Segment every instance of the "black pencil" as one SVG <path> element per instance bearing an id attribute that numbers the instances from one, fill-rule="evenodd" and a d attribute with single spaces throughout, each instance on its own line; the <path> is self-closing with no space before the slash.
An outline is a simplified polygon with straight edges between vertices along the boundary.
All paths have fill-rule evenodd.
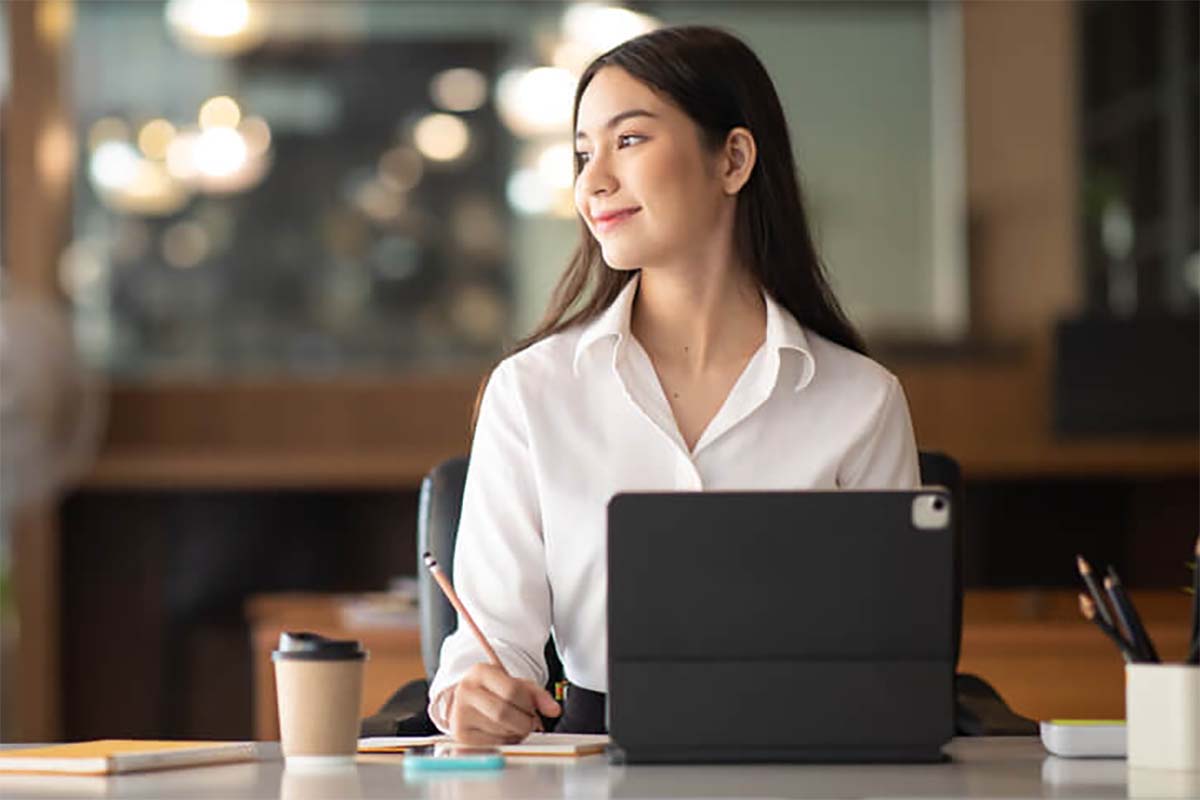
<path id="1" fill-rule="evenodd" d="M 1079 593 L 1079 606 L 1082 614 L 1088 621 L 1092 622 L 1116 644 L 1126 663 L 1136 662 L 1138 658 L 1129 645 L 1111 625 L 1105 623 L 1097 614 L 1097 606 L 1087 594 Z"/>
<path id="2" fill-rule="evenodd" d="M 1103 582 L 1103 586 L 1112 605 L 1119 625 L 1113 625 L 1138 654 L 1140 659 L 1145 657 L 1145 651 L 1139 644 L 1133 629 L 1128 608 L 1124 605 L 1120 596 L 1121 587 L 1113 581 L 1110 577 L 1106 577 Z"/>
<path id="3" fill-rule="evenodd" d="M 1128 639 L 1141 661 L 1159 662 L 1159 657 L 1145 628 L 1115 569 L 1110 565 L 1108 569 L 1109 574 L 1104 581 L 1104 585 L 1113 601 L 1114 606 L 1128 634 Z"/>
<path id="4" fill-rule="evenodd" d="M 1140 651 L 1147 661 L 1159 663 L 1158 651 L 1154 649 L 1154 644 L 1150 638 L 1150 633 L 1146 633 L 1146 626 L 1142 624 L 1138 611 L 1124 589 L 1124 585 L 1121 581 L 1121 576 L 1117 576 L 1117 572 L 1110 563 L 1108 581 L 1112 581 L 1112 591 L 1120 600 L 1129 619 L 1129 632 L 1133 634 L 1133 643 L 1136 650 Z"/>
<path id="5" fill-rule="evenodd" d="M 1110 628 L 1115 628 L 1115 624 L 1104 600 L 1091 569 L 1090 565 L 1082 556 L 1077 554 L 1077 568 L 1093 601 L 1097 613 L 1102 621 Z"/>
<path id="6" fill-rule="evenodd" d="M 1193 574 L 1192 617 L 1191 645 L 1186 662 L 1193 664 L 1200 664 L 1200 537 L 1198 537 L 1194 551 Z"/>

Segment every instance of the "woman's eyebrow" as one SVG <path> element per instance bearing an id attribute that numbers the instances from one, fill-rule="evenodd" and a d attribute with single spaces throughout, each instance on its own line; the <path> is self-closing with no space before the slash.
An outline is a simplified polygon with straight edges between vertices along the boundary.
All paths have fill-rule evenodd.
<path id="1" fill-rule="evenodd" d="M 620 112 L 609 119 L 602 128 L 606 129 L 610 129 L 627 119 L 635 117 L 643 117 L 656 118 L 655 114 L 649 111 L 639 108 L 635 108 Z M 587 138 L 587 134 L 582 131 L 578 131 L 575 136 L 577 140 L 581 138 Z"/>

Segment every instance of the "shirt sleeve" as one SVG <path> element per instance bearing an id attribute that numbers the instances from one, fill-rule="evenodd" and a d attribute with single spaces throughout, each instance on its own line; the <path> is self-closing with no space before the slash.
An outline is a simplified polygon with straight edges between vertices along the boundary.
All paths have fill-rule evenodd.
<path id="1" fill-rule="evenodd" d="M 890 382 L 883 403 L 878 409 L 866 433 L 851 449 L 844 460 L 838 475 L 838 485 L 843 488 L 870 489 L 912 489 L 920 486 L 918 457 L 912 425 L 905 396 L 897 379 L 890 375 Z"/>
<path id="2" fill-rule="evenodd" d="M 454 556 L 453 581 L 457 594 L 511 675 L 543 684 L 548 677 L 543 652 L 551 627 L 551 600 L 526 416 L 510 361 L 497 366 L 484 390 L 471 451 Z M 430 718 L 441 730 L 448 731 L 450 690 L 471 666 L 488 660 L 469 627 L 460 617 L 457 629 L 443 641 L 438 668 L 430 687 Z"/>

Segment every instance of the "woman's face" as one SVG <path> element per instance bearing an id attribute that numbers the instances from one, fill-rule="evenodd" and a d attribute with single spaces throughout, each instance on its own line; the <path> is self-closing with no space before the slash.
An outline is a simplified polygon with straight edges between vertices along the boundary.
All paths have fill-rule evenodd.
<path id="1" fill-rule="evenodd" d="M 575 185 L 576 208 L 601 247 L 606 262 L 616 269 L 633 269 L 686 260 L 712 243 L 722 226 L 731 227 L 730 204 L 718 171 L 718 155 L 702 145 L 700 129 L 686 114 L 620 68 L 605 67 L 596 74 L 584 92 L 578 108 L 575 148 L 580 169 Z"/>

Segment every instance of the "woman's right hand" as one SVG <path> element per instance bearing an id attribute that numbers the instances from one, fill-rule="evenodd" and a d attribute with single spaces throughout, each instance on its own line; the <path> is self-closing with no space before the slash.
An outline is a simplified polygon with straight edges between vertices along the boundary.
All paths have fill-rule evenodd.
<path id="1" fill-rule="evenodd" d="M 449 712 L 450 732 L 455 740 L 464 744 L 483 745 L 509 744 L 518 742 L 540 727 L 538 712 L 549 717 L 557 717 L 561 712 L 560 706 L 546 690 L 530 681 L 511 677 L 500 668 L 488 663 L 479 663 L 470 668 L 454 689 Z"/>

